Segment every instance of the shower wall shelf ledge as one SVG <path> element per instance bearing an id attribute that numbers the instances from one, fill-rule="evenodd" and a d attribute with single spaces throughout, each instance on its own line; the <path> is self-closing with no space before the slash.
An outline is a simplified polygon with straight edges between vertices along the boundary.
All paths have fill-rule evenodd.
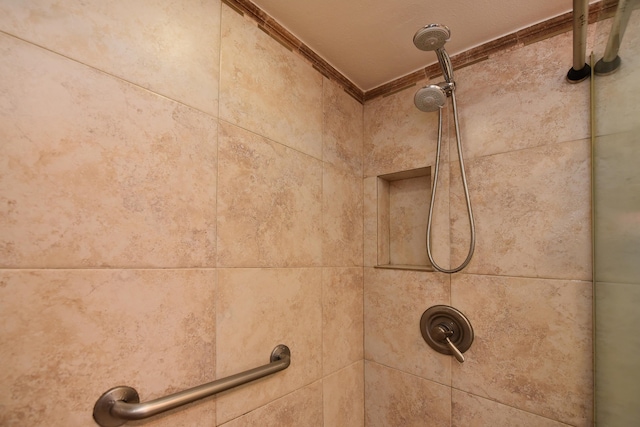
<path id="1" fill-rule="evenodd" d="M 373 268 L 383 269 L 400 270 L 407 270 L 422 271 L 433 272 L 436 270 L 431 266 L 412 265 L 390 264 L 384 265 L 377 265 Z"/>
<path id="2" fill-rule="evenodd" d="M 428 259 L 425 244 L 425 240 L 429 201 L 431 193 L 431 167 L 426 167 L 401 171 L 377 176 L 377 263 L 376 268 L 405 270 L 428 271 L 434 271 Z"/>

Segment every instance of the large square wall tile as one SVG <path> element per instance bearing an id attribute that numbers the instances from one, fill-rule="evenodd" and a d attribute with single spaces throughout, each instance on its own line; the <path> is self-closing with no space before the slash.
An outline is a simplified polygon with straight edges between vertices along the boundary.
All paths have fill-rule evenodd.
<path id="1" fill-rule="evenodd" d="M 253 23 L 223 4 L 222 11 L 220 93 L 220 118 L 264 136 L 321 160 L 322 158 L 322 132 L 323 126 L 322 95 L 323 76 L 299 56 L 284 48 L 281 44 L 261 30 Z"/>
<path id="2" fill-rule="evenodd" d="M 437 144 L 438 120 L 438 113 L 426 113 L 417 109 L 414 104 L 414 95 L 420 86 L 415 86 L 391 95 L 369 101 L 364 108 L 364 177 L 373 176 L 418 168 L 434 164 Z M 443 111 L 443 161 L 448 161 L 448 124 L 447 107 Z"/>
<path id="3" fill-rule="evenodd" d="M 322 262 L 322 165 L 321 161 L 292 149 L 230 124 L 221 121 L 219 137 L 218 227 L 218 267 L 320 266 Z"/>
<path id="4" fill-rule="evenodd" d="M 451 357 L 435 352 L 424 340 L 420 331 L 420 320 L 424 311 L 433 305 L 442 304 L 450 305 L 450 284 L 448 275 L 421 271 L 408 271 L 365 268 L 364 310 L 365 320 L 365 359 L 450 386 L 451 374 Z"/>
<path id="5" fill-rule="evenodd" d="M 190 267 L 215 266 L 216 145 L 217 119 L 32 45 L 5 35 L 0 35 L 0 55 L 8 60 L 0 62 L 0 90 L 3 100 L 0 104 L 0 139 L 3 145 L 3 155 L 0 161 L 0 192 L 7 208 L 0 213 L 2 267 Z"/>
<path id="6" fill-rule="evenodd" d="M 478 396 L 454 389 L 452 391 L 452 427 L 482 427 L 495 426 L 524 427 L 568 427 L 569 425 L 546 418 L 483 398 Z"/>
<path id="7" fill-rule="evenodd" d="M 363 268 L 332 268 L 324 267 L 323 272 L 323 286 L 322 290 L 323 312 L 323 372 L 325 376 L 351 364 L 363 359 L 364 334 L 363 293 Z"/>
<path id="8" fill-rule="evenodd" d="M 501 52 L 484 61 L 455 71 L 456 93 L 460 127 L 465 157 L 469 159 L 499 153 L 585 138 L 589 137 L 589 84 L 567 84 L 566 75 L 572 55 L 571 32 L 567 33 L 519 48 Z M 451 159 L 455 158 L 455 134 L 451 133 L 450 138 Z M 594 33 L 591 27 L 588 39 L 593 38 Z"/>
<path id="9" fill-rule="evenodd" d="M 145 0 L 133 2 L 118 0 L 105 1 L 89 0 L 80 2 L 47 0 L 0 2 L 0 30 L 8 33 L 148 89 L 217 117 L 218 105 L 220 8 L 222 3 L 218 0 Z"/>
<path id="10" fill-rule="evenodd" d="M 0 330 L 0 400 L 1 404 L 0 423 L 4 426 L 93 426 L 92 412 L 94 404 L 103 393 L 115 386 L 126 385 L 135 388 L 144 402 L 215 380 L 215 270 L 0 270 L 0 311 L 3 317 L 3 326 Z M 148 421 L 149 426 L 214 426 L 215 404 L 213 400 L 205 400 L 176 414 L 161 416 Z"/>
<path id="11" fill-rule="evenodd" d="M 419 377 L 372 362 L 366 361 L 365 366 L 365 426 L 370 427 L 386 427 L 391 426 L 414 427 L 449 427 L 451 423 L 451 388 Z"/>
<path id="12" fill-rule="evenodd" d="M 220 427 L 287 427 L 292 426 L 319 427 L 323 427 L 323 406 L 323 394 L 322 383 L 319 381 L 307 386 L 299 389 L 281 398 L 275 400 L 253 411 L 220 425 Z"/>
<path id="13" fill-rule="evenodd" d="M 216 334 L 217 358 L 216 368 L 219 378 L 269 363 L 270 352 L 279 344 L 287 345 L 291 351 L 291 365 L 285 370 L 254 383 L 218 395 L 217 402 L 218 424 L 223 423 L 320 379 L 322 375 L 322 290 L 321 269 L 308 268 L 284 269 L 251 269 L 236 268 L 218 270 L 217 330 Z"/>
<path id="14" fill-rule="evenodd" d="M 558 144 L 552 144 L 530 149 L 472 159 L 465 164 L 477 235 L 475 253 L 465 272 L 469 273 L 566 279 L 591 280 L 590 150 L 588 139 Z M 468 249 L 469 229 L 464 194 L 461 184 L 458 165 L 451 165 L 452 264 L 457 264 L 466 256 Z"/>
<path id="15" fill-rule="evenodd" d="M 361 360 L 328 376 L 323 379 L 324 427 L 340 426 L 359 427 L 364 427 L 364 368 L 363 361 Z"/>
<path id="16" fill-rule="evenodd" d="M 363 260 L 363 186 L 361 177 L 341 170 L 327 163 L 323 163 L 323 183 L 322 188 L 323 208 L 322 221 L 323 227 L 322 262 L 323 266 L 362 266 Z"/>
<path id="17" fill-rule="evenodd" d="M 470 275 L 463 274 L 452 277 L 451 305 L 464 313 L 471 322 L 475 335 L 474 343 L 465 354 L 465 363 L 453 365 L 452 384 L 454 388 L 571 425 L 586 426 L 591 423 L 593 378 L 592 357 L 592 282 Z"/>
<path id="18" fill-rule="evenodd" d="M 363 105 L 350 96 L 336 83 L 324 77 L 323 82 L 323 160 L 339 168 L 358 176 L 362 178 L 363 148 Z"/>

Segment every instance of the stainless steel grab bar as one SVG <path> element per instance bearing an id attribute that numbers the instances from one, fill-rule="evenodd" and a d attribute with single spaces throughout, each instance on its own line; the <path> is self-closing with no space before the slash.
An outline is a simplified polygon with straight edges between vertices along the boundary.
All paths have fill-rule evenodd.
<path id="1" fill-rule="evenodd" d="M 97 401 L 94 407 L 93 417 L 97 424 L 103 427 L 115 427 L 123 425 L 128 421 L 144 419 L 212 395 L 247 383 L 256 380 L 285 369 L 290 365 L 290 349 L 285 345 L 277 345 L 273 351 L 270 358 L 271 363 L 237 374 L 144 403 L 139 403 L 139 395 L 135 389 L 125 386 L 114 387 L 103 394 Z"/>

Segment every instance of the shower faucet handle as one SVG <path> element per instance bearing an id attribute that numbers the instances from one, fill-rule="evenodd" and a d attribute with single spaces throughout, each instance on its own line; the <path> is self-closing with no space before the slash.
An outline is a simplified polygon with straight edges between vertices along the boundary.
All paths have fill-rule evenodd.
<path id="1" fill-rule="evenodd" d="M 454 335 L 454 331 L 445 323 L 440 323 L 432 328 L 430 332 L 432 337 L 436 340 L 444 342 L 458 362 L 463 363 L 465 360 L 463 354 L 459 350 L 453 343 L 449 338 Z"/>
<path id="2" fill-rule="evenodd" d="M 433 349 L 443 354 L 454 356 L 458 362 L 463 363 L 465 359 L 462 354 L 469 349 L 473 341 L 474 337 L 473 329 L 470 322 L 463 313 L 452 307 L 444 305 L 436 305 L 427 309 L 420 318 L 420 331 L 426 343 Z"/>

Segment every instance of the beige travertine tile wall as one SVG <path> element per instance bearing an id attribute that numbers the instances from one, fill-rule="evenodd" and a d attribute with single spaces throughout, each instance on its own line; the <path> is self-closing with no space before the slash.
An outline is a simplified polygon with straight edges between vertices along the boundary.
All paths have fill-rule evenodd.
<path id="1" fill-rule="evenodd" d="M 437 116 L 417 111 L 412 100 L 416 87 L 370 101 L 365 108 L 333 82 L 220 1 L 62 2 L 0 2 L 0 137 L 4 154 L 0 159 L 0 307 L 4 319 L 0 332 L 0 425 L 92 426 L 91 407 L 100 394 L 118 383 L 136 387 L 145 401 L 265 363 L 275 344 L 290 344 L 293 354 L 292 367 L 280 374 L 145 422 L 150 426 L 283 425 L 488 426 L 508 420 L 515 425 L 590 425 L 591 394 L 589 217 L 587 87 L 563 82 L 571 56 L 570 34 L 514 48 L 456 72 L 462 129 L 478 229 L 478 245 L 474 261 L 464 273 L 452 277 L 430 272 L 378 270 L 377 175 L 430 166 L 434 163 Z M 443 176 L 436 216 L 435 254 L 447 266 L 466 254 L 465 230 L 451 121 L 445 119 Z M 462 367 L 447 356 L 433 353 L 418 333 L 419 314 L 433 304 L 450 304 L 463 310 L 475 325 L 476 339 Z"/>
<path id="2" fill-rule="evenodd" d="M 2 58 L 12 58 L 0 64 L 3 81 L 3 139 L 2 195 L 12 209 L 4 219 L 1 266 L 6 267 L 58 268 L 75 267 L 188 267 L 209 266 L 215 259 L 215 207 L 216 189 L 216 143 L 217 121 L 208 115 L 147 91 L 88 67 L 70 61 L 61 56 L 6 35 L 2 35 Z M 175 188 L 185 189 L 178 198 Z"/>
<path id="3" fill-rule="evenodd" d="M 131 385 L 145 401 L 267 363 L 272 349 L 281 342 L 290 346 L 293 357 L 289 370 L 144 422 L 147 426 L 364 425 L 362 160 L 363 154 L 363 107 L 354 98 L 221 1 L 61 2 L 38 0 L 31 2 L 0 1 L 0 187 L 0 421 L 1 426 L 94 426 L 92 408 L 99 395 L 115 385 Z"/>
<path id="4" fill-rule="evenodd" d="M 216 277 L 214 269 L 3 269 L 0 273 L 0 294 L 3 322 L 0 334 L 1 350 L 0 425 L 8 426 L 92 426 L 92 408 L 99 396 L 114 385 L 133 385 L 146 401 L 211 380 L 215 375 L 215 321 Z M 215 425 L 215 405 L 210 402 L 192 408 L 183 414 L 172 413 L 149 423 L 154 426 L 170 426 Z"/>
<path id="5" fill-rule="evenodd" d="M 192 0 L 180 1 L 166 0 L 158 2 L 142 1 L 133 3 L 120 0 L 105 2 L 98 0 L 78 2 L 47 0 L 35 0 L 26 5 L 22 2 L 4 1 L 0 2 L 0 15 L 2 19 L 2 31 L 84 64 L 215 116 L 218 110 L 220 2 Z"/>
<path id="6" fill-rule="evenodd" d="M 365 418 L 368 426 L 482 426 L 511 425 L 592 426 L 592 399 L 590 175 L 588 83 L 569 85 L 564 80 L 572 59 L 572 35 L 568 33 L 525 46 L 517 46 L 455 72 L 465 160 L 477 231 L 477 243 L 473 262 L 461 273 L 446 277 L 436 273 L 376 269 L 376 176 L 434 164 L 438 114 L 419 112 L 412 103 L 417 86 L 365 103 L 365 250 Z M 464 364 L 432 351 L 420 336 L 419 321 L 423 311 L 435 304 L 449 304 L 466 314 L 474 327 L 475 339 Z M 468 228 L 452 121 L 448 121 L 444 135 L 450 152 L 444 157 L 451 182 L 438 193 L 447 209 L 437 212 L 452 236 L 434 241 L 438 248 L 451 254 L 451 265 L 458 265 L 468 253 Z M 594 31 L 591 27 L 588 40 L 593 43 Z M 439 399 L 424 399 L 438 394 Z"/>
<path id="7" fill-rule="evenodd" d="M 450 387 L 373 362 L 365 361 L 365 425 L 372 427 L 401 426 L 414 427 L 426 426 L 433 427 L 450 427 L 451 411 Z"/>

